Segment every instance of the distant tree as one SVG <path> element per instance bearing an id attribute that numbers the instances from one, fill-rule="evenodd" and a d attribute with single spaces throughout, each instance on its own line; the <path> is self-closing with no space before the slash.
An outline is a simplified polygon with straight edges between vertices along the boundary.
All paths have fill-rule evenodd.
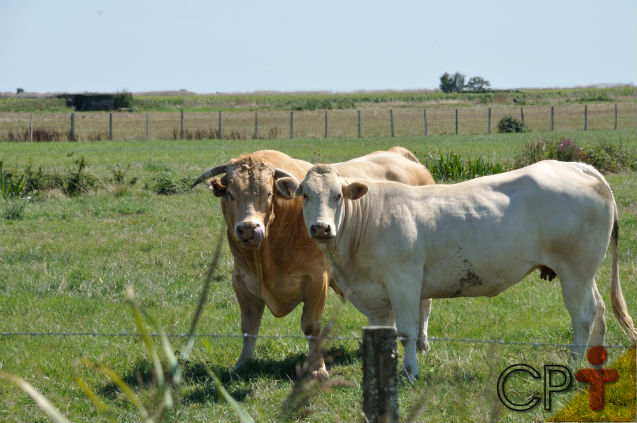
<path id="1" fill-rule="evenodd" d="M 465 75 L 461 73 L 457 72 L 455 72 L 453 77 L 456 87 L 455 91 L 457 92 L 461 92 L 464 90 L 465 86 Z"/>
<path id="2" fill-rule="evenodd" d="M 24 93 L 24 89 L 22 88 L 17 88 L 16 93 L 17 94 L 19 95 L 20 94 Z"/>
<path id="3" fill-rule="evenodd" d="M 445 72 L 440 78 L 440 90 L 446 93 L 450 93 L 454 91 L 455 89 L 455 83 L 452 76 L 449 73 Z"/>
<path id="4" fill-rule="evenodd" d="M 458 72 L 457 72 L 452 75 L 445 73 L 441 76 L 440 81 L 440 88 L 443 92 L 447 93 L 456 92 L 462 92 L 465 87 L 465 76 Z"/>
<path id="5" fill-rule="evenodd" d="M 483 78 L 479 76 L 475 76 L 471 78 L 470 78 L 466 86 L 467 89 L 474 91 L 484 92 L 485 91 L 491 86 L 490 82 Z"/>

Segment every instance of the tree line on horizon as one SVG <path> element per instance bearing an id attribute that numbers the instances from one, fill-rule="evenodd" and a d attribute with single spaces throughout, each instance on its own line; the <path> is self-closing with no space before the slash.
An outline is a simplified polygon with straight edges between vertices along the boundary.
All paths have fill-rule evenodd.
<path id="1" fill-rule="evenodd" d="M 489 81 L 480 76 L 472 76 L 465 85 L 465 75 L 459 72 L 456 72 L 452 75 L 446 72 L 440 77 L 440 89 L 445 93 L 469 91 L 476 92 L 486 92 L 491 86 Z"/>

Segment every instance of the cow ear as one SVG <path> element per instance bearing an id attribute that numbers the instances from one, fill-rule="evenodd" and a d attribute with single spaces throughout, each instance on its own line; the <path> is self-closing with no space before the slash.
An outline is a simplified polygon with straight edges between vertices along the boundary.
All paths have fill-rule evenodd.
<path id="1" fill-rule="evenodd" d="M 227 187 L 222 184 L 222 182 L 221 178 L 216 177 L 208 180 L 208 185 L 209 187 L 213 192 L 216 197 L 223 197 L 225 196 L 227 191 Z"/>
<path id="2" fill-rule="evenodd" d="M 345 184 L 342 188 L 343 196 L 348 199 L 353 200 L 357 200 L 366 194 L 368 190 L 368 186 L 358 182 L 354 182 L 346 186 Z"/>
<path id="3" fill-rule="evenodd" d="M 276 180 L 275 184 L 277 189 L 281 196 L 287 199 L 293 199 L 300 196 L 302 194 L 302 190 L 301 185 L 296 178 L 292 177 L 284 177 Z"/>

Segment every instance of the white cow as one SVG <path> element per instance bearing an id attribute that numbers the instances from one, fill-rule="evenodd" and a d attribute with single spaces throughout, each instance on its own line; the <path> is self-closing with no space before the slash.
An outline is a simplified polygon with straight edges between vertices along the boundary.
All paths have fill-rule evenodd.
<path id="1" fill-rule="evenodd" d="M 574 332 L 571 358 L 577 358 L 587 345 L 603 345 L 605 332 L 605 306 L 595 284 L 594 277 L 605 255 L 608 245 L 612 241 L 612 271 L 611 294 L 613 311 L 623 330 L 634 342 L 637 332 L 627 311 L 618 276 L 618 238 L 617 207 L 609 185 L 598 171 L 586 164 L 544 161 L 515 171 L 484 177 L 453 185 L 410 186 L 389 182 L 374 182 L 341 178 L 331 165 L 315 165 L 301 183 L 292 177 L 277 180 L 277 188 L 287 198 L 303 197 L 303 213 L 307 229 L 331 264 L 337 283 L 357 308 L 366 315 L 370 324 L 393 324 L 392 313 L 405 350 L 404 369 L 410 376 L 417 377 L 416 344 L 418 335 L 419 301 L 425 298 L 494 296 L 521 280 L 536 268 L 544 278 L 560 277 L 565 304 L 570 314 Z"/>

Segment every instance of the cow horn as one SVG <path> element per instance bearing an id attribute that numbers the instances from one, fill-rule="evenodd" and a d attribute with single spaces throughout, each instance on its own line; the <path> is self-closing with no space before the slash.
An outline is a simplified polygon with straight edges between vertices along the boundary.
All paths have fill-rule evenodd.
<path id="1" fill-rule="evenodd" d="M 224 173 L 226 173 L 226 169 L 227 165 L 225 163 L 224 165 L 220 165 L 209 169 L 200 175 L 195 182 L 191 185 L 191 189 L 209 177 Z"/>
<path id="2" fill-rule="evenodd" d="M 283 177 L 294 177 L 294 176 L 287 172 L 281 169 L 277 168 L 275 168 L 274 179 L 276 180 Z"/>

